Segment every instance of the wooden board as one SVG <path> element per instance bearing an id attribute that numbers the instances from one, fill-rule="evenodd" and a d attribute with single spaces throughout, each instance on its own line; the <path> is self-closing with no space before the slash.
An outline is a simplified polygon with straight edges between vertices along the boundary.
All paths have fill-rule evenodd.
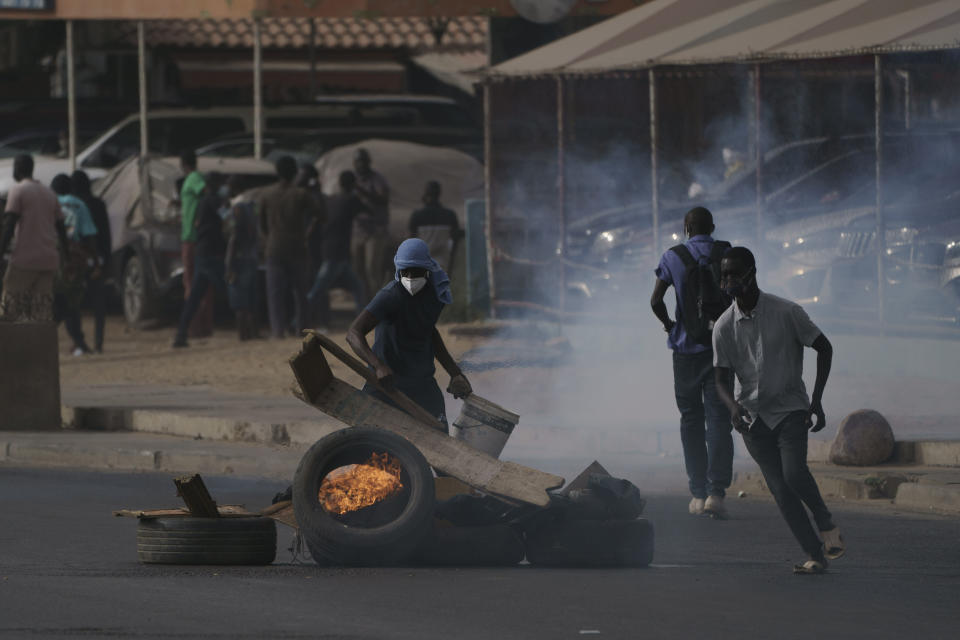
<path id="1" fill-rule="evenodd" d="M 333 376 L 319 343 L 312 334 L 304 340 L 301 352 L 291 359 L 290 363 L 300 387 L 298 397 L 319 410 L 350 426 L 374 427 L 391 431 L 402 436 L 418 447 L 432 467 L 484 492 L 539 506 L 547 506 L 550 501 L 546 491 L 563 485 L 564 478 L 510 462 L 501 461 L 463 442 L 431 428 L 413 417 L 380 401 Z"/>
<path id="2" fill-rule="evenodd" d="M 194 517 L 186 507 L 181 508 L 163 509 L 141 510 L 122 509 L 113 511 L 113 515 L 119 517 L 151 518 L 166 517 Z M 241 505 L 223 505 L 218 507 L 218 517 L 250 517 L 260 515 L 249 511 Z"/>
<path id="3" fill-rule="evenodd" d="M 197 517 L 218 517 L 219 513 L 217 507 L 199 474 L 188 475 L 173 479 L 179 495 L 183 500 L 191 514 Z"/>
<path id="4" fill-rule="evenodd" d="M 272 505 L 262 510 L 259 515 L 271 518 L 296 530 L 298 529 L 293 504 L 291 500 L 287 500 Z"/>

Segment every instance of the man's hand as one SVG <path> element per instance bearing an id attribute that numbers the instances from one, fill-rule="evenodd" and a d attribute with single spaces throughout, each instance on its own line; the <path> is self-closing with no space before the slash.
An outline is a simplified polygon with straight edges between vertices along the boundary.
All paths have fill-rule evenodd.
<path id="1" fill-rule="evenodd" d="M 394 373 L 390 367 L 382 363 L 375 368 L 375 373 L 378 383 L 386 389 L 392 389 L 394 382 Z"/>
<path id="2" fill-rule="evenodd" d="M 236 274 L 232 269 L 227 271 L 225 279 L 227 284 L 233 284 L 236 280 Z"/>
<path id="3" fill-rule="evenodd" d="M 670 333 L 677 323 L 671 319 L 666 323 L 663 326 L 665 332 Z"/>
<path id="4" fill-rule="evenodd" d="M 472 388 L 469 382 L 462 373 L 452 377 L 448 386 L 447 392 L 452 394 L 457 399 L 467 398 L 472 392 Z"/>
<path id="5" fill-rule="evenodd" d="M 749 431 L 750 421 L 750 415 L 746 408 L 739 404 L 738 403 L 732 411 L 731 409 L 731 421 L 734 428 L 741 433 L 746 433 Z"/>
<path id="6" fill-rule="evenodd" d="M 825 426 L 825 416 L 821 401 L 815 400 L 811 404 L 806 422 L 808 429 L 812 432 L 820 432 Z M 817 419 L 815 425 L 813 419 L 813 418 L 815 415 Z"/>

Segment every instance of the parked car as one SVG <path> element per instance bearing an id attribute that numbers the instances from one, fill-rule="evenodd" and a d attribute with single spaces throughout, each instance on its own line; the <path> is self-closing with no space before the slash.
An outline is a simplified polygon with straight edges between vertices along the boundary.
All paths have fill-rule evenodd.
<path id="1" fill-rule="evenodd" d="M 127 322 L 133 326 L 153 323 L 177 311 L 183 302 L 182 276 L 183 270 L 180 245 L 180 212 L 175 203 L 177 180 L 182 176 L 178 158 L 152 157 L 146 163 L 145 177 L 151 197 L 142 199 L 138 158 L 129 158 L 109 172 L 93 189 L 104 200 L 110 217 L 112 237 L 112 270 Z M 201 172 L 218 171 L 229 177 L 233 175 L 243 176 L 246 189 L 254 190 L 276 181 L 275 168 L 268 162 L 249 159 L 199 158 L 197 167 Z"/>
<path id="2" fill-rule="evenodd" d="M 354 127 L 377 126 L 406 127 L 469 127 L 472 122 L 467 112 L 451 99 L 431 96 L 366 95 L 362 96 L 324 96 L 315 103 L 264 107 L 264 117 L 267 129 L 314 129 L 320 127 Z M 148 112 L 149 152 L 171 156 L 231 133 L 245 133 L 250 136 L 253 129 L 253 109 L 247 105 L 201 108 L 154 109 Z M 139 115 L 131 115 L 111 128 L 77 154 L 77 164 L 93 179 L 100 178 L 110 169 L 129 157 L 139 153 L 140 133 Z M 38 157 L 35 161 L 34 176 L 39 181 L 47 183 L 57 174 L 68 172 L 70 165 L 68 158 Z M 12 182 L 12 159 L 0 160 L 0 200 L 4 200 Z"/>
<path id="3" fill-rule="evenodd" d="M 763 244 L 758 250 L 766 256 L 765 278 L 778 292 L 807 302 L 861 310 L 876 307 L 875 168 L 872 137 L 853 136 L 844 138 L 801 141 L 767 152 L 764 172 Z M 960 132 L 896 133 L 888 136 L 884 179 L 885 209 L 888 225 L 888 290 L 893 306 L 917 308 L 942 318 L 945 307 L 956 307 L 956 294 L 941 287 L 942 271 L 935 258 L 944 255 L 947 236 L 933 232 L 937 225 L 960 215 L 960 194 L 951 175 L 953 159 L 960 150 Z M 648 203 L 606 211 L 568 224 L 567 259 L 574 264 L 568 271 L 568 298 L 575 304 L 634 285 L 639 273 L 647 274 L 655 264 Z M 757 246 L 755 168 L 749 167 L 710 190 L 695 202 L 663 203 L 661 210 L 661 248 L 682 240 L 682 216 L 689 207 L 702 203 L 713 211 L 720 237 L 753 247 Z M 920 288 L 930 293 L 915 296 Z"/>
<path id="4" fill-rule="evenodd" d="M 21 132 L 4 138 L 0 141 L 0 158 L 12 158 L 20 154 L 27 153 L 33 155 L 65 155 L 67 142 L 65 132 L 61 129 L 36 129 Z M 100 133 L 100 131 L 87 128 L 82 128 L 77 130 L 77 144 L 80 149 Z"/>

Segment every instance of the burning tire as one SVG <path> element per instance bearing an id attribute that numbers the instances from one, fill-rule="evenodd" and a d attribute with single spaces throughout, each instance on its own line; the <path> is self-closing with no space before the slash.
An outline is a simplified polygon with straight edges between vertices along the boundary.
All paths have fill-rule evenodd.
<path id="1" fill-rule="evenodd" d="M 512 566 L 518 564 L 524 558 L 524 545 L 521 537 L 513 528 L 505 524 L 483 526 L 473 526 L 435 527 L 425 537 L 413 555 L 413 560 L 419 564 L 435 566 Z"/>
<path id="2" fill-rule="evenodd" d="M 140 562 L 154 564 L 250 565 L 265 565 L 273 562 L 276 552 L 276 527 L 273 519 L 262 517 L 211 518 L 188 517 L 173 517 L 169 518 L 144 518 L 139 521 L 137 533 L 137 549 Z"/>
<path id="3" fill-rule="evenodd" d="M 532 564 L 542 566 L 585 567 L 645 567 L 652 561 L 654 550 L 654 530 L 651 522 L 645 519 L 596 521 L 590 520 L 568 520 L 546 524 L 527 534 L 526 547 L 527 560 Z"/>
<path id="4" fill-rule="evenodd" d="M 358 427 L 338 431 L 323 438 L 313 445 L 302 459 L 295 475 L 293 487 L 294 509 L 300 531 L 315 561 L 322 565 L 383 566 L 399 564 L 407 560 L 423 538 L 432 522 L 434 506 L 434 484 L 431 469 L 420 451 L 406 439 L 384 430 Z"/>

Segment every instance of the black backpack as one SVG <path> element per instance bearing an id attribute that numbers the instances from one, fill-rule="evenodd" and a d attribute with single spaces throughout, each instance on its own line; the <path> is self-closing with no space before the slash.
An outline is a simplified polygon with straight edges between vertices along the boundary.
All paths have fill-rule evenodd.
<path id="1" fill-rule="evenodd" d="M 697 343 L 707 346 L 711 345 L 712 331 L 714 323 L 730 304 L 731 300 L 720 287 L 720 263 L 725 252 L 732 245 L 725 241 L 715 241 L 706 262 L 697 261 L 683 243 L 671 248 L 674 253 L 681 258 L 685 267 L 683 297 L 681 301 L 683 326 L 688 336 Z"/>

